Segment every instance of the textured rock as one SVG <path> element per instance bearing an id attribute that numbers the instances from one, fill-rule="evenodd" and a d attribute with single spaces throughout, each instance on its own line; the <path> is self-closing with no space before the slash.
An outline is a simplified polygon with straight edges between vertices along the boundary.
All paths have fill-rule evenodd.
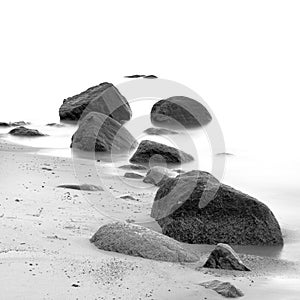
<path id="1" fill-rule="evenodd" d="M 125 178 L 140 179 L 145 177 L 139 174 L 130 172 L 126 172 L 124 175 Z"/>
<path id="2" fill-rule="evenodd" d="M 206 108 L 199 102 L 193 99 L 187 97 L 181 96 L 176 96 L 161 100 L 154 104 L 151 111 L 151 119 L 152 123 L 158 126 L 169 126 L 180 127 L 180 125 L 188 128 L 191 127 L 196 127 L 203 126 L 209 123 L 212 118 L 210 114 Z"/>
<path id="3" fill-rule="evenodd" d="M 221 295 L 228 298 L 235 298 L 244 296 L 243 292 L 238 289 L 229 282 L 223 282 L 218 280 L 214 280 L 212 281 L 211 281 L 200 283 L 200 285 L 213 290 L 220 294 Z"/>
<path id="4" fill-rule="evenodd" d="M 143 181 L 145 183 L 153 184 L 157 186 L 160 186 L 167 180 L 171 177 L 175 177 L 177 174 L 178 173 L 173 172 L 167 168 L 159 166 L 154 166 L 156 167 L 152 167 L 147 173 Z"/>
<path id="5" fill-rule="evenodd" d="M 121 95 L 117 88 L 113 84 L 105 82 L 100 84 L 97 86 L 92 87 L 81 93 L 72 97 L 65 99 L 59 110 L 60 119 L 63 120 L 77 121 L 91 112 L 97 112 L 102 113 L 111 117 L 119 122 L 126 121 L 130 119 L 132 114 L 130 107 L 125 97 Z"/>
<path id="6" fill-rule="evenodd" d="M 231 187 L 220 183 L 217 179 L 207 172 L 197 171 L 191 171 L 168 180 L 160 187 L 156 194 L 154 202 L 152 207 L 151 216 L 156 219 L 162 229 L 163 233 L 182 242 L 193 243 L 200 243 L 212 244 L 223 243 L 245 245 L 279 245 L 284 244 L 280 227 L 275 217 L 269 208 L 258 200 Z"/>
<path id="7" fill-rule="evenodd" d="M 130 224 L 128 223 L 116 222 L 101 226 L 90 240 L 97 247 L 102 250 L 118 252 L 124 254 L 156 260 L 172 262 L 193 262 L 199 259 L 196 255 L 183 248 L 180 243 L 172 239 L 161 234 L 141 226 Z"/>
<path id="8" fill-rule="evenodd" d="M 222 269 L 233 270 L 246 271 L 250 271 L 250 269 L 246 266 L 245 266 L 241 260 L 235 252 L 229 245 L 225 244 L 219 243 L 216 247 L 210 254 L 207 260 L 203 266 L 203 267 L 208 268 Z"/>
<path id="9" fill-rule="evenodd" d="M 190 155 L 173 147 L 172 147 L 152 141 L 148 140 L 143 140 L 139 145 L 136 151 L 130 159 L 130 162 L 135 163 L 144 163 L 148 164 L 150 161 L 154 163 L 170 163 L 172 164 L 188 162 L 193 160 L 193 157 Z"/>
<path id="10" fill-rule="evenodd" d="M 73 184 L 66 184 L 57 186 L 59 188 L 65 188 L 78 190 L 89 191 L 103 191 L 103 188 L 99 186 L 88 184 L 83 184 L 79 185 Z"/>
<path id="11" fill-rule="evenodd" d="M 163 128 L 149 128 L 143 131 L 149 135 L 169 135 L 178 134 L 178 132 L 171 130 Z"/>
<path id="12" fill-rule="evenodd" d="M 9 134 L 17 136 L 37 137 L 40 136 L 46 136 L 46 135 L 42 133 L 35 129 L 29 129 L 25 127 L 21 126 L 16 128 L 15 128 L 10 131 Z"/>
<path id="13" fill-rule="evenodd" d="M 77 130 L 73 136 L 72 139 L 71 147 L 74 148 L 86 151 L 108 152 L 112 151 L 117 152 L 128 151 L 133 147 L 137 147 L 137 143 L 132 135 L 119 123 L 113 119 L 103 114 L 92 112 L 82 119 Z"/>
<path id="14" fill-rule="evenodd" d="M 149 169 L 146 166 L 133 164 L 129 164 L 127 165 L 123 165 L 119 167 L 120 169 L 131 170 L 137 170 L 144 171 Z"/>

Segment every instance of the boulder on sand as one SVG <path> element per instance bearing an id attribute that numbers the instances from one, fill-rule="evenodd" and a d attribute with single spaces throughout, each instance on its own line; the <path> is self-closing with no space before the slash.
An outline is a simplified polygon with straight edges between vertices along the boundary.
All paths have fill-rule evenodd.
<path id="1" fill-rule="evenodd" d="M 152 185 L 160 186 L 167 180 L 171 177 L 174 177 L 178 174 L 175 172 L 170 170 L 170 169 L 160 166 L 154 166 L 148 171 L 143 181 L 145 183 L 154 184 Z"/>
<path id="2" fill-rule="evenodd" d="M 129 151 L 132 147 L 136 147 L 137 143 L 133 136 L 128 132 L 126 128 L 119 123 L 113 119 L 101 113 L 91 112 L 85 117 L 81 120 L 79 126 L 72 138 L 71 148 L 74 148 L 86 151 L 108 152 L 112 151 L 116 152 Z"/>
<path id="3" fill-rule="evenodd" d="M 31 137 L 46 136 L 46 134 L 44 134 L 35 129 L 29 129 L 25 127 L 21 126 L 16 128 L 15 128 L 10 131 L 9 130 L 9 134 L 17 136 Z"/>
<path id="4" fill-rule="evenodd" d="M 130 162 L 135 163 L 140 163 L 149 164 L 149 162 L 158 163 L 168 163 L 172 164 L 189 162 L 193 160 L 192 156 L 184 152 L 173 147 L 168 146 L 163 144 L 148 140 L 143 140 L 139 145 L 136 151 L 130 159 Z"/>
<path id="5" fill-rule="evenodd" d="M 199 260 L 198 256 L 183 248 L 180 243 L 170 238 L 159 233 L 141 226 L 122 222 L 115 222 L 104 225 L 98 229 L 98 230 L 90 240 L 98 248 L 102 250 L 118 252 L 124 254 L 156 260 L 172 262 L 194 262 Z"/>
<path id="6" fill-rule="evenodd" d="M 221 295 L 228 298 L 235 298 L 244 296 L 243 292 L 238 289 L 229 282 L 223 282 L 218 280 L 214 280 L 212 281 L 211 281 L 200 283 L 200 285 L 213 290 L 220 294 Z"/>
<path id="7" fill-rule="evenodd" d="M 176 96 L 161 100 L 154 104 L 151 111 L 151 122 L 157 126 L 166 126 L 179 127 L 183 126 L 187 128 L 203 126 L 209 123 L 212 119 L 211 115 L 205 107 L 199 102 L 193 99 L 187 97 L 181 96 Z"/>
<path id="8" fill-rule="evenodd" d="M 86 115 L 91 112 L 99 112 L 111 117 L 119 122 L 126 121 L 130 119 L 132 114 L 129 104 L 126 99 L 118 90 L 114 85 L 110 83 L 105 82 L 93 87 L 92 87 L 81 93 L 72 97 L 65 99 L 59 110 L 60 119 L 68 121 L 77 121 Z"/>
<path id="9" fill-rule="evenodd" d="M 235 252 L 229 245 L 225 244 L 219 243 L 216 247 L 210 254 L 207 260 L 203 266 L 203 267 L 208 268 L 222 269 L 233 270 L 246 271 L 250 271 L 250 269 L 246 266 L 245 266 L 241 260 Z"/>
<path id="10" fill-rule="evenodd" d="M 159 188 L 156 194 L 152 208 L 151 215 L 160 225 L 163 233 L 180 241 L 195 244 L 211 244 L 224 243 L 240 245 L 283 245 L 283 240 L 281 230 L 279 225 L 271 210 L 265 204 L 250 196 L 221 183 L 213 176 L 207 172 L 199 171 L 191 171 L 168 180 Z"/>

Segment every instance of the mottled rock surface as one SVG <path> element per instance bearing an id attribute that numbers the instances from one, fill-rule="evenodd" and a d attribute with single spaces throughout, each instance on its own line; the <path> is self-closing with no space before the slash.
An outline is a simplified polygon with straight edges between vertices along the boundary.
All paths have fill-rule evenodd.
<path id="1" fill-rule="evenodd" d="M 219 243 L 216 247 L 210 254 L 207 260 L 203 266 L 203 267 L 208 268 L 222 269 L 233 270 L 246 271 L 250 271 L 250 269 L 246 266 L 245 266 L 241 260 L 235 252 L 229 245 L 225 244 Z"/>
<path id="2" fill-rule="evenodd" d="M 59 110 L 60 119 L 62 120 L 77 121 L 91 112 L 95 112 L 102 113 L 120 122 L 129 120 L 132 114 L 130 106 L 126 99 L 118 90 L 114 85 L 110 83 L 105 82 L 93 87 L 92 87 L 81 93 L 72 97 L 65 99 Z"/>
<path id="3" fill-rule="evenodd" d="M 213 176 L 207 172 L 199 171 L 191 171 L 168 180 L 158 190 L 152 207 L 151 216 L 156 219 L 162 229 L 163 233 L 179 241 L 196 244 L 214 244 L 223 243 L 241 245 L 283 245 L 283 240 L 281 230 L 279 225 L 271 210 L 265 204 L 250 196 L 221 183 Z"/>
<path id="4" fill-rule="evenodd" d="M 21 126 L 16 128 L 15 128 L 10 131 L 9 134 L 17 136 L 32 137 L 46 136 L 46 135 L 42 133 L 35 129 L 29 129 L 25 127 Z"/>
<path id="5" fill-rule="evenodd" d="M 157 126 L 167 126 L 178 127 L 183 126 L 187 128 L 194 127 L 204 126 L 210 122 L 212 118 L 210 114 L 206 108 L 199 102 L 193 99 L 187 97 L 181 96 L 176 96 L 161 100 L 154 104 L 151 111 L 151 122 Z"/>
<path id="6" fill-rule="evenodd" d="M 103 114 L 92 112 L 82 119 L 77 130 L 73 136 L 72 139 L 71 147 L 74 148 L 86 151 L 109 152 L 111 151 L 116 152 L 128 151 L 133 147 L 137 147 L 137 143 L 132 135 L 128 132 L 126 128 L 122 126 L 119 122 Z"/>
<path id="7" fill-rule="evenodd" d="M 90 240 L 98 248 L 102 250 L 118 252 L 124 254 L 156 260 L 172 262 L 194 262 L 199 259 L 196 255 L 183 248 L 180 243 L 172 239 L 161 234 L 141 226 L 119 222 L 116 222 L 107 224 L 99 228 L 98 230 Z"/>
<path id="8" fill-rule="evenodd" d="M 238 289 L 233 285 L 229 282 L 223 282 L 218 280 L 215 280 L 211 281 L 200 283 L 200 285 L 213 290 L 220 294 L 221 295 L 228 298 L 235 298 L 244 296 L 243 292 Z"/>
<path id="9" fill-rule="evenodd" d="M 154 166 L 156 167 L 152 167 L 147 173 L 143 181 L 145 183 L 154 184 L 152 185 L 160 186 L 167 180 L 171 177 L 175 177 L 177 174 L 178 173 L 174 172 L 167 168 L 159 166 Z"/>
<path id="10" fill-rule="evenodd" d="M 163 128 L 157 128 L 151 127 L 153 128 L 149 128 L 143 131 L 149 135 L 169 135 L 178 134 L 178 132 L 176 131 L 171 130 Z"/>
<path id="11" fill-rule="evenodd" d="M 175 164 L 188 162 L 193 160 L 192 156 L 184 152 L 173 147 L 168 146 L 163 144 L 148 140 L 143 140 L 139 145 L 136 151 L 130 159 L 130 162 L 135 163 L 141 163 L 148 164 L 150 161 L 156 163 L 168 163 Z"/>

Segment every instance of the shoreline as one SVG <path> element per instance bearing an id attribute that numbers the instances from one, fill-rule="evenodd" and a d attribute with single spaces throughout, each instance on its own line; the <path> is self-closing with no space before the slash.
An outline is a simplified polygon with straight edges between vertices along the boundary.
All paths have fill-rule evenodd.
<path id="1" fill-rule="evenodd" d="M 134 189 L 135 182 L 131 187 L 121 176 L 117 176 L 110 168 L 85 159 L 76 159 L 75 167 L 72 158 L 59 157 L 36 154 L 41 149 L 16 144 L 0 139 L 1 173 L 1 186 L 0 191 L 1 201 L 0 220 L 2 228 L 1 255 L 1 278 L 3 285 L 0 295 L 6 299 L 17 299 L 21 298 L 42 299 L 74 298 L 85 299 L 140 299 L 205 299 L 224 299 L 219 294 L 198 285 L 202 282 L 215 279 L 229 281 L 242 290 L 245 295 L 242 299 L 296 299 L 300 292 L 299 276 L 300 262 L 293 262 L 280 259 L 241 254 L 242 260 L 253 268 L 251 273 L 206 269 L 195 270 L 209 254 L 209 250 L 199 245 L 197 252 L 201 254 L 201 260 L 196 264 L 185 265 L 154 261 L 100 250 L 90 244 L 89 239 L 100 226 L 112 220 L 102 212 L 100 208 L 120 219 L 135 218 L 136 223 L 147 223 L 150 219 L 148 212 L 153 200 L 153 193 L 157 190 L 146 185 L 142 194 L 140 189 Z M 99 171 L 105 191 L 93 193 L 55 188 L 60 184 L 80 183 L 99 184 Z M 137 203 L 130 203 L 118 197 L 123 194 L 129 194 L 140 199 Z M 274 298 L 281 294 L 283 298 Z M 193 248 L 193 244 L 185 246 Z"/>

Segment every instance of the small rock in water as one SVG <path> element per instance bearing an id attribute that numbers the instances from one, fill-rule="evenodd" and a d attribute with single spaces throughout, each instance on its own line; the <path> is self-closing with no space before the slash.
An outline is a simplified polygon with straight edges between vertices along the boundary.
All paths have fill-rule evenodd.
<path id="1" fill-rule="evenodd" d="M 130 172 L 126 172 L 124 175 L 125 178 L 140 179 L 145 177 L 139 174 Z"/>
<path id="2" fill-rule="evenodd" d="M 200 285 L 213 290 L 225 297 L 231 298 L 235 298 L 244 296 L 243 292 L 238 289 L 229 282 L 223 282 L 218 280 L 215 280 L 211 281 L 200 283 Z"/>
<path id="3" fill-rule="evenodd" d="M 158 77 L 154 75 L 146 75 L 144 76 L 143 77 L 143 78 L 148 79 L 157 79 Z"/>
<path id="4" fill-rule="evenodd" d="M 4 122 L 0 122 L 0 127 L 8 127 L 11 125 L 8 123 Z"/>
<path id="5" fill-rule="evenodd" d="M 29 129 L 25 127 L 21 126 L 16 128 L 15 128 L 10 131 L 9 134 L 17 136 L 23 136 L 34 137 L 41 136 L 45 136 L 47 135 L 40 132 L 37 130 L 33 129 Z"/>
<path id="6" fill-rule="evenodd" d="M 53 123 L 50 123 L 46 124 L 46 126 L 55 127 L 64 127 L 64 125 L 63 124 Z"/>
<path id="7" fill-rule="evenodd" d="M 219 243 L 209 256 L 203 267 L 209 268 L 222 269 L 233 270 L 246 271 L 250 271 L 250 269 L 244 265 L 240 258 L 238 256 L 235 252 L 229 245 L 221 243 Z"/>
<path id="8" fill-rule="evenodd" d="M 126 76 L 123 77 L 127 78 L 140 78 L 146 76 L 144 75 L 130 75 Z"/>

